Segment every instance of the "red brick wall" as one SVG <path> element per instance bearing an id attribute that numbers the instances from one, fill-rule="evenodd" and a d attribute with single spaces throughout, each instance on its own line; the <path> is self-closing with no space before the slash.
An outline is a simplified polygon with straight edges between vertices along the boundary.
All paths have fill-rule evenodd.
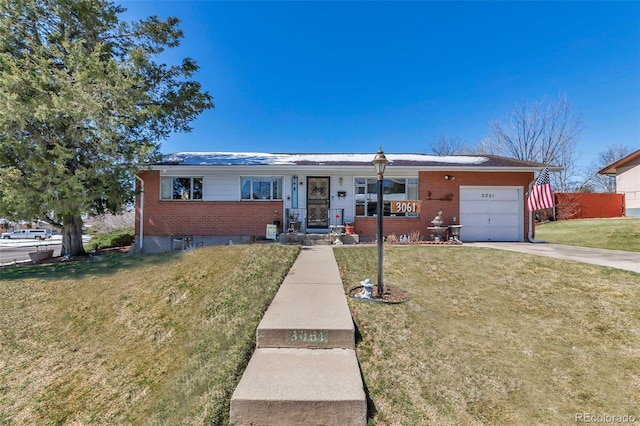
<path id="1" fill-rule="evenodd" d="M 441 210 L 445 225 L 453 224 L 453 217 L 456 217 L 457 223 L 460 224 L 459 197 L 459 186 L 522 186 L 524 194 L 528 189 L 528 185 L 534 179 L 533 172 L 497 172 L 493 173 L 479 172 L 419 172 L 419 197 L 422 201 L 420 218 L 403 218 L 384 217 L 383 232 L 385 236 L 393 233 L 397 235 L 409 234 L 413 231 L 420 231 L 423 238 L 428 236 L 427 227 L 433 226 L 431 222 Z M 362 238 L 374 238 L 377 234 L 377 218 L 356 217 L 355 224 L 355 232 Z M 528 216 L 526 208 L 526 201 L 523 197 L 523 203 L 525 215 L 524 238 L 526 239 L 528 232 Z M 444 179 L 445 175 L 455 176 L 453 180 Z"/>
<path id="2" fill-rule="evenodd" d="M 178 236 L 183 235 L 206 236 L 261 236 L 265 234 L 267 224 L 272 224 L 274 220 L 281 220 L 283 213 L 283 201 L 245 201 L 241 202 L 219 201 L 185 201 L 179 200 L 161 201 L 159 197 L 159 171 L 141 172 L 140 177 L 144 180 L 145 190 L 144 203 L 144 235 L 163 236 Z M 139 235 L 140 201 L 139 195 L 136 204 L 136 234 Z"/>

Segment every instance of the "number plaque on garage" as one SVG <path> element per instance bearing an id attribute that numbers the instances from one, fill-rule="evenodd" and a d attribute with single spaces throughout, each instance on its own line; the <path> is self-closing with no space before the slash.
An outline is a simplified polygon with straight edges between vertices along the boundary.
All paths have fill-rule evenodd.
<path id="1" fill-rule="evenodd" d="M 406 200 L 404 201 L 390 201 L 391 205 L 391 214 L 398 213 L 420 213 L 421 204 L 421 200 Z"/>

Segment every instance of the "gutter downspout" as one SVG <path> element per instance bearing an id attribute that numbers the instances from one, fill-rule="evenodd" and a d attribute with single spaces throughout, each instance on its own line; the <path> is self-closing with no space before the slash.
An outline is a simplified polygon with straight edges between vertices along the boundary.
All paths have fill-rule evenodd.
<path id="1" fill-rule="evenodd" d="M 529 222 L 528 237 L 528 241 L 531 243 L 545 243 L 545 241 L 538 240 L 534 240 L 533 237 L 534 223 L 533 216 L 533 212 L 529 210 Z M 536 181 L 536 179 L 529 184 L 528 194 L 531 194 L 531 191 L 533 186 Z"/>
<path id="2" fill-rule="evenodd" d="M 139 225 L 140 234 L 139 251 L 141 254 L 143 250 L 144 234 L 144 180 L 136 174 L 135 176 L 137 180 L 139 180 L 141 185 L 140 196 L 140 227 Z"/>

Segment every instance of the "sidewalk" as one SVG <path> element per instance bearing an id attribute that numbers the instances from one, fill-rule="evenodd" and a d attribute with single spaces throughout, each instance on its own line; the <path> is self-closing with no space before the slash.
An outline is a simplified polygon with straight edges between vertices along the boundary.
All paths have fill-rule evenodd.
<path id="1" fill-rule="evenodd" d="M 640 273 L 640 253 L 626 251 L 601 249 L 545 243 L 527 243 L 493 242 L 478 242 L 476 243 L 464 243 L 465 246 L 476 247 L 484 247 L 518 252 L 575 261 L 603 266 Z"/>
<path id="2" fill-rule="evenodd" d="M 230 425 L 365 425 L 367 416 L 366 395 L 355 351 L 355 328 L 348 306 L 337 264 L 331 246 L 325 245 L 304 246 L 259 325 L 256 334 L 256 349 L 231 399 Z"/>

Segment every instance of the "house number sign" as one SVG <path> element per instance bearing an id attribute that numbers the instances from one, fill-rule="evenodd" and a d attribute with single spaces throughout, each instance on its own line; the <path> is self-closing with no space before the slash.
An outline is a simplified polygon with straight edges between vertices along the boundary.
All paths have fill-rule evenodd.
<path id="1" fill-rule="evenodd" d="M 420 213 L 421 205 L 421 200 L 408 200 L 404 201 L 391 201 L 391 213 Z"/>
<path id="2" fill-rule="evenodd" d="M 316 343 L 328 343 L 328 330 L 291 330 L 289 334 L 289 340 L 292 342 L 298 341 Z"/>

